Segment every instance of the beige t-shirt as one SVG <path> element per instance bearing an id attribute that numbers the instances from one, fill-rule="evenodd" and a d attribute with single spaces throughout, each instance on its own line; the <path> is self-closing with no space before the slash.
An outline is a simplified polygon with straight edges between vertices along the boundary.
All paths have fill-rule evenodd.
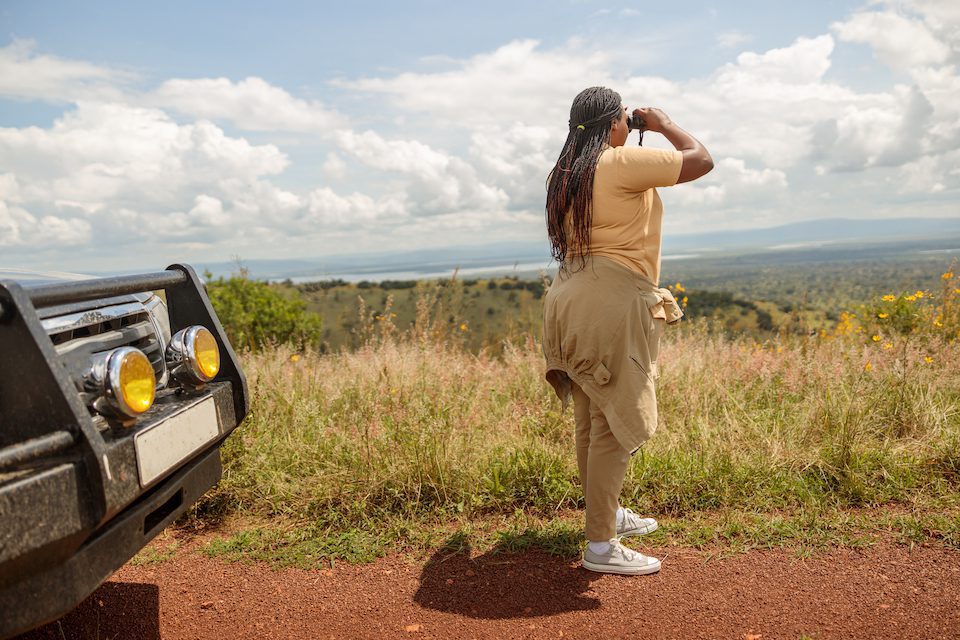
<path id="1" fill-rule="evenodd" d="M 683 157 L 681 151 L 622 146 L 608 148 L 601 153 L 595 172 L 592 205 L 591 255 L 608 257 L 625 266 L 641 273 L 657 285 L 660 276 L 663 205 L 655 187 L 674 186 L 679 178 Z M 573 237 L 569 213 L 566 218 L 568 239 Z"/>

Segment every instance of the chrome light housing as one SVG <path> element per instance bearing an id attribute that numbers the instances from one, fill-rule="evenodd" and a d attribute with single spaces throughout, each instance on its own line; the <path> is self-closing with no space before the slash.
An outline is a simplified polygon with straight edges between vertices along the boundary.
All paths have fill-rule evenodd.
<path id="1" fill-rule="evenodd" d="M 93 394 L 93 406 L 99 413 L 125 418 L 135 418 L 148 410 L 154 402 L 156 387 L 156 377 L 151 364 L 144 353 L 133 347 L 121 347 L 94 356 L 84 378 L 84 390 Z"/>
<path id="2" fill-rule="evenodd" d="M 213 334 L 203 326 L 193 325 L 177 332 L 172 337 L 166 351 L 166 362 L 172 376 L 182 384 L 195 387 L 200 386 L 214 379 L 220 370 L 220 356 L 219 347 Z"/>

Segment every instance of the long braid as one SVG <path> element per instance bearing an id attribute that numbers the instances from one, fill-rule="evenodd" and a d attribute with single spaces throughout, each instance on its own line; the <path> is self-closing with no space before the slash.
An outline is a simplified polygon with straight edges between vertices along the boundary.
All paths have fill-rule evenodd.
<path id="1" fill-rule="evenodd" d="M 621 97 L 616 91 L 603 87 L 591 87 L 576 95 L 571 108 L 568 135 L 558 159 L 548 178 L 546 209 L 546 219 L 551 245 L 551 256 L 563 267 L 568 254 L 579 257 L 582 268 L 590 248 L 590 237 L 592 221 L 592 196 L 594 176 L 599 157 L 609 140 L 611 124 L 622 112 Z M 568 211 L 571 216 L 573 238 L 568 238 L 564 220 Z"/>

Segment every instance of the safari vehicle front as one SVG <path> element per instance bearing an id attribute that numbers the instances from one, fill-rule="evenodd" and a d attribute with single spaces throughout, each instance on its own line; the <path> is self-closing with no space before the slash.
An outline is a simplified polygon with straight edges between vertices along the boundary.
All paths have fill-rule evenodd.
<path id="1" fill-rule="evenodd" d="M 219 480 L 221 473 L 219 447 L 248 411 L 246 383 L 236 357 L 194 271 L 187 265 L 173 265 L 163 272 L 98 279 L 78 279 L 62 274 L 40 279 L 22 273 L 0 274 L 0 583 L 0 636 L 5 638 L 58 617 L 80 602 Z"/>

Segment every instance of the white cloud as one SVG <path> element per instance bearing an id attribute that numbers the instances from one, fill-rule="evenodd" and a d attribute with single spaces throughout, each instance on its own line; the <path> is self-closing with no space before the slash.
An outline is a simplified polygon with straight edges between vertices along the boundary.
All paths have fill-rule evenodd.
<path id="1" fill-rule="evenodd" d="M 735 48 L 750 41 L 752 38 L 748 35 L 738 31 L 728 31 L 718 34 L 717 39 L 718 45 L 724 48 Z"/>
<path id="2" fill-rule="evenodd" d="M 193 118 L 228 122 L 241 129 L 253 131 L 281 131 L 326 133 L 345 124 L 346 118 L 320 102 L 300 99 L 258 77 L 249 77 L 236 83 L 226 78 L 169 79 L 148 93 L 135 92 L 130 86 L 137 77 L 135 73 L 78 60 L 71 60 L 36 53 L 36 44 L 30 40 L 16 40 L 0 50 L 0 96 L 18 99 L 37 99 L 55 102 L 117 102 L 170 109 Z"/>
<path id="3" fill-rule="evenodd" d="M 665 194 L 662 196 L 666 202 L 672 204 L 676 203 L 682 207 L 715 207 L 724 203 L 727 197 L 727 186 L 720 184 L 692 184 L 683 189 L 670 190 L 669 195 Z M 675 211 L 670 217 L 674 217 L 677 215 Z"/>
<path id="4" fill-rule="evenodd" d="M 663 191 L 671 225 L 712 227 L 747 221 L 774 224 L 800 212 L 806 217 L 847 214 L 851 202 L 865 215 L 892 210 L 889 193 L 909 194 L 918 211 L 950 206 L 949 195 L 960 189 L 960 58 L 960 12 L 949 3 L 913 0 L 871 3 L 813 37 L 801 37 L 773 49 L 741 52 L 734 60 L 696 78 L 674 77 L 624 53 L 621 43 L 575 39 L 548 48 L 535 40 L 519 40 L 461 59 L 435 56 L 416 69 L 333 82 L 349 105 L 374 97 L 384 110 L 371 131 L 354 131 L 333 102 L 304 99 L 259 77 L 170 79 L 151 89 L 130 89 L 136 77 L 109 67 L 38 54 L 32 44 L 20 41 L 0 50 L 0 96 L 76 103 L 48 127 L 0 128 L 0 244 L 23 255 L 37 247 L 69 247 L 78 252 L 109 245 L 130 247 L 131 257 L 149 241 L 171 251 L 263 257 L 380 246 L 388 235 L 410 245 L 543 237 L 544 180 L 563 142 L 571 98 L 587 85 L 601 84 L 620 90 L 626 105 L 657 105 L 704 142 L 714 155 L 717 168 L 703 180 Z M 838 48 L 872 46 L 877 59 L 893 68 L 895 80 L 866 91 L 837 80 L 831 70 Z M 717 36 L 720 46 L 741 47 L 748 36 L 734 30 Z M 256 132 L 249 140 L 224 131 L 224 126 Z M 645 145 L 667 146 L 662 137 L 648 133 Z"/>
<path id="5" fill-rule="evenodd" d="M 557 133 L 543 126 L 516 124 L 509 127 L 494 126 L 481 128 L 470 134 L 469 157 L 482 179 L 496 185 L 509 195 L 511 207 L 523 209 L 543 209 L 546 177 L 556 160 L 553 155 L 558 149 Z"/>
<path id="6" fill-rule="evenodd" d="M 950 47 L 936 38 L 922 20 L 910 18 L 892 11 L 864 11 L 853 14 L 847 21 L 832 23 L 831 28 L 841 40 L 869 44 L 879 59 L 893 69 L 908 70 L 914 67 L 941 64 L 947 61 L 951 54 Z"/>
<path id="7" fill-rule="evenodd" d="M 428 114 L 435 120 L 454 125 L 503 126 L 546 119 L 565 124 L 568 115 L 570 99 L 586 85 L 611 84 L 611 54 L 586 48 L 575 40 L 560 48 L 542 50 L 537 40 L 516 40 L 489 52 L 476 55 L 458 62 L 454 70 L 431 73 L 408 72 L 385 78 L 366 78 L 350 81 L 339 81 L 334 84 L 346 89 L 383 95 L 396 107 L 417 113 Z"/>
<path id="8" fill-rule="evenodd" d="M 161 111 L 120 104 L 80 103 L 76 109 L 68 112 L 48 129 L 29 127 L 21 129 L 0 128 L 0 155 L 26 185 L 22 193 L 29 199 L 78 203 L 94 210 L 107 201 L 148 202 L 169 206 L 174 204 L 184 186 L 201 187 L 228 177 L 248 182 L 260 176 L 277 174 L 287 166 L 287 158 L 273 145 L 255 146 L 240 138 L 230 138 L 212 123 L 202 121 L 189 125 L 178 125 Z"/>
<path id="9" fill-rule="evenodd" d="M 397 197 L 387 197 L 376 200 L 367 195 L 355 192 L 345 196 L 338 194 L 328 187 L 322 187 L 311 192 L 308 197 L 307 215 L 303 218 L 306 225 L 319 224 L 345 228 L 355 227 L 359 223 L 368 223 L 376 221 L 387 222 L 392 226 L 405 221 L 409 216 L 403 201 Z"/>
<path id="10" fill-rule="evenodd" d="M 841 111 L 891 103 L 890 96 L 861 94 L 825 80 L 835 43 L 830 34 L 812 38 L 799 38 L 789 46 L 760 53 L 744 52 L 732 63 L 723 65 L 708 77 L 681 82 L 656 76 L 627 76 L 615 73 L 613 53 L 594 52 L 588 56 L 582 44 L 573 42 L 556 49 L 541 49 L 535 41 L 515 41 L 489 54 L 475 56 L 459 63 L 457 70 L 432 73 L 405 73 L 385 78 L 371 78 L 339 83 L 346 88 L 381 93 L 399 110 L 427 115 L 431 122 L 444 122 L 471 131 L 472 149 L 478 148 L 477 139 L 494 150 L 514 147 L 514 142 L 496 142 L 490 131 L 505 132 L 513 139 L 529 128 L 538 130 L 535 147 L 525 143 L 523 152 L 487 158 L 471 150 L 474 165 L 499 178 L 530 174 L 519 167 L 506 168 L 519 163 L 550 167 L 560 145 L 572 97 L 587 84 L 604 84 L 618 88 L 629 106 L 639 99 L 645 104 L 663 107 L 679 122 L 725 155 L 761 161 L 777 168 L 792 167 L 810 155 L 814 125 L 836 117 Z M 521 201 L 534 192 L 527 190 Z"/>
<path id="11" fill-rule="evenodd" d="M 217 198 L 209 196 L 204 194 L 196 195 L 193 208 L 189 212 L 190 217 L 195 220 L 200 224 L 207 226 L 222 226 L 230 222 L 230 217 L 224 214 L 223 203 Z"/>
<path id="12" fill-rule="evenodd" d="M 697 207 L 710 207 L 715 211 L 719 208 L 723 209 L 742 208 L 758 201 L 767 203 L 778 202 L 787 194 L 788 182 L 786 173 L 780 170 L 769 168 L 751 169 L 743 159 L 728 157 L 717 162 L 714 170 L 703 179 L 680 189 L 671 189 L 668 195 L 664 195 L 665 200 L 682 206 Z"/>
<path id="13" fill-rule="evenodd" d="M 345 178 L 347 174 L 347 164 L 340 155 L 335 152 L 331 152 L 327 154 L 326 159 L 321 168 L 324 173 L 328 178 L 337 180 Z"/>
<path id="14" fill-rule="evenodd" d="M 20 205 L 23 201 L 17 179 L 12 173 L 0 174 L 0 247 L 12 247 L 25 246 L 30 247 L 71 246 L 87 242 L 90 237 L 90 225 L 84 219 L 49 216 L 36 217 Z"/>
<path id="15" fill-rule="evenodd" d="M 772 49 L 760 54 L 753 52 L 745 52 L 738 55 L 736 64 L 723 65 L 718 76 L 719 82 L 733 83 L 746 78 L 754 82 L 765 82 L 780 86 L 795 86 L 802 87 L 821 80 L 831 64 L 830 57 L 834 47 L 833 39 L 827 35 L 811 38 L 799 38 L 788 47 Z"/>
<path id="16" fill-rule="evenodd" d="M 66 244 L 93 237 L 102 242 L 193 236 L 196 240 L 215 232 L 234 237 L 237 229 L 267 221 L 283 225 L 282 215 L 299 206 L 297 199 L 263 180 L 287 167 L 287 158 L 273 145 L 252 145 L 245 140 L 230 137 L 213 124 L 205 121 L 180 126 L 159 110 L 116 104 L 82 103 L 47 128 L 0 129 L 0 157 L 16 177 L 4 183 L 3 198 L 6 203 L 5 228 L 16 222 L 22 244 L 35 226 L 44 225 L 52 237 Z"/>
<path id="17" fill-rule="evenodd" d="M 934 193 L 958 186 L 938 168 L 957 160 L 954 151 L 960 143 L 960 77 L 957 73 L 957 65 L 960 61 L 960 8 L 954 3 L 915 0 L 901 3 L 878 2 L 879 10 L 862 10 L 830 26 L 841 40 L 870 45 L 876 57 L 892 69 L 906 73 L 914 83 L 912 87 L 898 86 L 886 94 L 887 101 L 841 115 L 836 121 L 847 125 L 836 129 L 831 122 L 825 122 L 820 133 L 832 142 L 831 150 L 838 159 L 834 164 L 842 168 L 884 165 L 901 166 L 899 192 Z M 851 151 L 848 137 L 860 139 Z"/>
<path id="18" fill-rule="evenodd" d="M 917 158 L 927 151 L 924 139 L 933 108 L 920 91 L 901 86 L 892 93 L 876 100 L 873 104 L 846 105 L 836 117 L 823 120 L 813 129 L 813 157 L 836 169 L 847 171 L 856 171 L 875 166 L 897 166 Z"/>
<path id="19" fill-rule="evenodd" d="M 956 55 L 960 45 L 960 3 L 941 0 L 902 0 L 892 1 L 888 0 L 882 3 L 889 9 L 896 11 L 908 10 L 922 18 L 926 26 L 942 41 L 950 45 L 953 51 L 952 59 L 956 63 Z"/>
<path id="20" fill-rule="evenodd" d="M 754 191 L 758 189 L 769 188 L 776 190 L 786 189 L 788 185 L 786 174 L 782 171 L 770 168 L 754 169 L 747 168 L 746 164 L 743 160 L 736 158 L 726 158 L 717 163 L 718 176 L 721 180 L 728 181 L 738 186 L 742 186 Z"/>
<path id="21" fill-rule="evenodd" d="M 915 161 L 906 164 L 901 167 L 896 175 L 895 184 L 898 193 L 914 195 L 936 194 L 949 190 L 955 191 L 960 190 L 960 150 L 952 150 L 940 155 L 924 156 Z"/>
<path id="22" fill-rule="evenodd" d="M 14 40 L 11 44 L 0 49 L 0 96 L 17 99 L 39 99 L 57 102 L 70 102 L 80 99 L 96 99 L 114 98 L 120 95 L 119 86 L 134 79 L 134 74 L 121 70 L 97 65 L 84 61 L 64 59 L 48 55 L 38 55 L 35 51 L 36 46 L 33 40 Z"/>
<path id="23" fill-rule="evenodd" d="M 448 121 L 451 114 L 471 113 L 459 123 L 472 130 L 471 157 L 478 170 L 504 184 L 513 201 L 526 202 L 533 198 L 542 179 L 542 168 L 551 166 L 570 98 L 585 85 L 584 76 L 620 88 L 627 103 L 639 96 L 647 103 L 661 106 L 718 152 L 718 158 L 738 157 L 782 170 L 816 159 L 822 167 L 846 171 L 907 163 L 923 154 L 934 141 L 924 141 L 924 127 L 957 135 L 956 120 L 931 121 L 930 104 L 956 103 L 953 71 L 926 76 L 927 91 L 898 87 L 879 93 L 860 93 L 827 79 L 836 42 L 828 33 L 814 38 L 799 38 L 791 45 L 762 52 L 745 52 L 706 78 L 680 82 L 656 76 L 617 77 L 611 68 L 612 53 L 597 52 L 573 64 L 583 49 L 576 41 L 547 51 L 534 41 L 516 41 L 493 52 L 462 60 L 455 71 L 401 75 L 341 83 L 351 89 L 382 93 L 400 110 L 428 115 L 431 121 Z M 525 144 L 522 153 L 513 141 L 532 128 L 542 130 L 534 145 Z M 489 131 L 508 132 L 505 142 Z M 527 113 L 544 114 L 539 123 Z M 933 103 L 927 94 L 942 93 Z M 904 139 L 917 140 L 916 144 L 903 144 Z M 543 126 L 556 121 L 556 130 Z"/>
<path id="24" fill-rule="evenodd" d="M 0 179 L 0 229 L 5 247 L 71 246 L 95 241 L 96 245 L 122 247 L 128 252 L 147 242 L 162 252 L 230 247 L 230 253 L 254 255 L 286 246 L 345 249 L 344 245 L 329 246 L 335 238 L 356 237 L 366 225 L 376 222 L 379 232 L 411 224 L 412 217 L 426 215 L 444 218 L 431 229 L 467 228 L 477 228 L 478 211 L 488 216 L 504 211 L 508 198 L 502 190 L 483 183 L 469 163 L 413 140 L 389 141 L 373 133 L 339 132 L 342 150 L 367 167 L 367 175 L 395 176 L 396 188 L 380 198 L 356 191 L 342 194 L 324 185 L 300 194 L 280 188 L 269 180 L 286 169 L 290 160 L 275 145 L 255 145 L 242 138 L 230 137 L 210 121 L 178 124 L 161 110 L 121 104 L 83 102 L 48 127 L 0 128 L 0 158 L 10 171 Z M 338 153 L 330 153 L 325 164 L 339 171 L 346 165 Z"/>
<path id="25" fill-rule="evenodd" d="M 298 98 L 258 77 L 250 77 L 237 83 L 225 78 L 172 79 L 165 82 L 144 99 L 149 103 L 174 110 L 191 117 L 230 122 L 242 130 L 261 131 L 326 132 L 343 124 L 346 119 L 317 101 L 306 101 Z"/>
<path id="26" fill-rule="evenodd" d="M 409 178 L 406 193 L 411 210 L 419 214 L 443 214 L 470 208 L 494 211 L 502 209 L 507 205 L 509 198 L 501 188 L 486 184 L 480 180 L 473 166 L 461 158 L 447 154 L 415 140 L 387 140 L 371 130 L 360 133 L 351 131 L 341 131 L 335 136 L 343 152 L 351 155 L 372 169 L 403 175 Z"/>

